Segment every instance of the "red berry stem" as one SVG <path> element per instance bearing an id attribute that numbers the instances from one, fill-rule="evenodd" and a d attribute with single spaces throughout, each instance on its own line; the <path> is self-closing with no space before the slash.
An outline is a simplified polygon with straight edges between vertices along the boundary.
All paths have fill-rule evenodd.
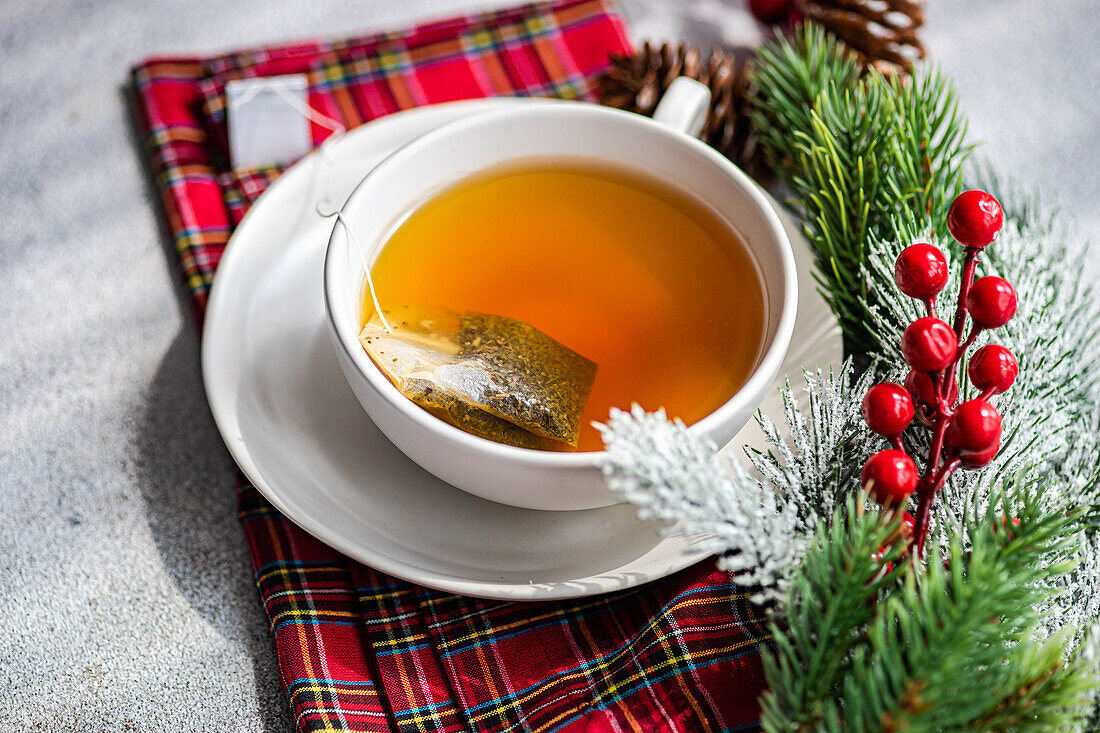
<path id="1" fill-rule="evenodd" d="M 949 386 L 945 384 L 944 371 L 932 374 L 932 380 L 934 387 L 934 392 L 936 403 L 934 406 L 936 411 L 935 415 L 940 416 L 950 413 L 951 409 L 949 394 L 951 394 Z M 934 416 L 933 423 L 930 427 L 934 430 L 936 424 Z"/>
<path id="2" fill-rule="evenodd" d="M 977 337 L 984 329 L 984 328 L 974 323 L 965 341 L 959 349 L 955 362 L 951 368 L 953 373 L 955 369 L 962 357 L 973 343 Z"/>
<path id="3" fill-rule="evenodd" d="M 967 338 L 959 347 L 953 362 L 946 370 L 946 383 L 944 386 L 944 394 L 950 394 L 953 388 L 957 386 L 959 378 L 958 373 L 958 367 L 963 357 L 973 344 L 979 334 L 984 330 L 980 325 L 973 324 Z"/>
<path id="4" fill-rule="evenodd" d="M 951 459 L 941 467 L 934 479 L 931 494 L 933 496 L 942 488 L 946 481 L 954 471 L 958 468 L 962 460 L 956 457 Z"/>
<path id="5" fill-rule="evenodd" d="M 968 295 L 974 279 L 976 267 L 980 260 L 981 247 L 966 247 L 959 294 L 953 326 L 957 338 L 961 339 L 967 313 L 966 304 Z"/>
<path id="6" fill-rule="evenodd" d="M 937 493 L 941 490 L 946 481 L 962 462 L 956 457 L 944 464 L 935 475 L 930 486 L 927 491 L 918 490 L 919 503 L 917 517 L 915 521 L 912 541 L 915 541 L 917 557 L 922 558 L 928 530 L 928 522 L 931 506 Z"/>
<path id="7" fill-rule="evenodd" d="M 949 416 L 941 410 L 937 414 L 933 429 L 933 436 L 928 458 L 925 469 L 917 488 L 918 508 L 915 519 L 913 543 L 915 546 L 918 559 L 923 557 L 923 549 L 928 528 L 930 508 L 934 498 L 936 489 L 936 470 L 940 462 Z M 946 481 L 946 475 L 941 478 Z"/>
<path id="8" fill-rule="evenodd" d="M 913 536 L 910 544 L 911 550 L 916 552 L 917 559 L 923 558 L 923 552 L 928 526 L 931 505 L 934 499 L 934 494 L 930 491 L 923 491 L 923 484 L 918 492 L 918 507 L 915 516 Z"/>
<path id="9" fill-rule="evenodd" d="M 953 329 L 960 344 L 954 360 L 944 372 L 944 378 L 940 383 L 942 394 L 945 398 L 957 384 L 956 368 L 963 355 L 977 336 L 977 332 L 972 330 L 965 343 L 961 341 L 967 313 L 967 300 L 974 278 L 976 268 L 980 261 L 981 247 L 966 247 L 956 311 L 953 324 Z"/>

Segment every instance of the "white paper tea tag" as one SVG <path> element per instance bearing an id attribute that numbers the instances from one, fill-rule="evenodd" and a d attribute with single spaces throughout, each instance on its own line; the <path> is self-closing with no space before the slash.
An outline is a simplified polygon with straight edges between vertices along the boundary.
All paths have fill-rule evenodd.
<path id="1" fill-rule="evenodd" d="M 313 148 L 308 115 L 308 80 L 305 74 L 288 75 L 229 81 L 226 86 L 226 109 L 231 165 L 235 168 L 253 167 L 258 165 L 290 163 L 309 152 Z"/>

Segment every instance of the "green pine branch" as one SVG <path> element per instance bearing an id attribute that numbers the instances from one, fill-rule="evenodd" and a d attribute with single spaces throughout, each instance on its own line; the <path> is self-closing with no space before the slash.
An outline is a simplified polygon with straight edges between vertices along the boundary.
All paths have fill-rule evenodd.
<path id="1" fill-rule="evenodd" d="M 920 71 L 912 78 L 886 77 L 873 70 L 861 76 L 861 68 L 834 39 L 814 24 L 804 24 L 792 40 L 781 39 L 761 49 L 753 80 L 758 91 L 752 100 L 752 118 L 767 158 L 793 196 L 791 203 L 802 217 L 806 235 L 818 258 L 818 284 L 840 322 L 850 354 L 872 353 L 876 344 L 868 328 L 867 291 L 863 268 L 872 241 L 901 241 L 916 233 L 927 231 L 944 221 L 948 207 L 961 188 L 961 168 L 971 149 L 965 143 L 966 122 L 959 112 L 953 87 L 941 73 Z"/>
<path id="2" fill-rule="evenodd" d="M 1082 723 L 1089 712 L 1090 692 L 1097 683 L 1092 661 L 1081 655 L 1066 660 L 1063 652 L 1069 628 L 1046 640 L 1035 638 L 1040 603 L 1051 580 L 1069 571 L 1075 549 L 1070 530 L 1080 517 L 1043 513 L 1036 489 L 1021 481 L 1005 490 L 1013 495 L 969 520 L 969 548 L 956 536 L 944 557 L 935 547 L 926 567 L 908 561 L 888 574 L 881 568 L 886 559 L 898 563 L 896 548 L 880 561 L 873 558 L 896 529 L 877 512 L 860 513 L 861 502 L 849 502 L 845 512 L 838 512 L 832 526 L 819 532 L 790 588 L 786 604 L 789 626 L 772 628 L 775 645 L 764 660 L 770 688 L 762 698 L 762 721 L 767 731 L 884 731 L 1059 730 Z M 1017 525 L 1003 520 L 1007 506 L 1020 506 Z"/>
<path id="3" fill-rule="evenodd" d="M 768 731 L 839 730 L 844 705 L 838 694 L 839 682 L 853 673 L 853 646 L 865 644 L 864 630 L 875 615 L 874 601 L 888 583 L 895 582 L 898 571 L 885 572 L 884 563 L 898 561 L 898 549 L 889 550 L 879 560 L 874 557 L 897 529 L 897 522 L 890 523 L 881 512 L 862 513 L 865 496 L 853 496 L 833 516 L 833 524 L 820 527 L 784 602 L 784 625 L 772 624 L 774 648 L 763 657 L 769 688 L 761 698 L 761 721 Z"/>
<path id="4" fill-rule="evenodd" d="M 944 554 L 934 550 L 925 568 L 909 574 L 900 588 L 886 600 L 867 631 L 868 644 L 856 655 L 853 674 L 843 682 L 847 730 L 929 731 L 962 730 L 1061 730 L 1086 715 L 1089 689 L 1097 682 L 1086 660 L 1065 661 L 1063 654 L 1070 629 L 1064 629 L 1047 640 L 1038 639 L 1039 605 L 1048 593 L 1047 583 L 1072 569 L 1075 546 L 1071 536 L 1079 516 L 1044 513 L 1035 488 L 1020 481 L 1008 489 L 1009 495 L 966 521 L 970 545 L 965 547 L 962 535 L 953 536 Z M 1011 506 L 1020 506 L 1015 515 L 1008 514 Z M 1019 524 L 1004 519 L 1014 515 Z"/>

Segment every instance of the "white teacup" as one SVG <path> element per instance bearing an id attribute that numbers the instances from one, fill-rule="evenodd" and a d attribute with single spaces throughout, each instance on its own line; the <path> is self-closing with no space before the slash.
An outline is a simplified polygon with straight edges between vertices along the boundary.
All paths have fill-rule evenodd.
<path id="1" fill-rule="evenodd" d="M 682 189 L 717 211 L 748 246 L 762 274 L 766 306 L 765 340 L 749 379 L 725 404 L 689 428 L 723 446 L 744 426 L 775 380 L 788 347 L 796 314 L 796 277 L 790 244 L 775 212 L 755 183 L 729 161 L 707 145 L 667 125 L 635 114 L 584 103 L 544 100 L 474 115 L 431 131 L 393 153 L 366 176 L 342 207 L 342 216 L 354 230 L 357 247 L 340 224 L 334 224 L 325 260 L 324 290 L 329 327 L 341 367 L 358 400 L 383 433 L 410 458 L 437 477 L 475 495 L 514 506 L 547 510 L 586 509 L 614 504 L 619 498 L 605 486 L 599 467 L 602 452 L 554 453 L 503 445 L 467 433 L 429 414 L 408 400 L 374 364 L 359 343 L 361 305 L 367 288 L 366 273 L 394 228 L 414 207 L 463 177 L 516 160 L 558 156 L 583 157 L 639 170 Z M 698 119 L 690 104 L 677 110 L 664 107 L 660 117 L 687 129 Z"/>

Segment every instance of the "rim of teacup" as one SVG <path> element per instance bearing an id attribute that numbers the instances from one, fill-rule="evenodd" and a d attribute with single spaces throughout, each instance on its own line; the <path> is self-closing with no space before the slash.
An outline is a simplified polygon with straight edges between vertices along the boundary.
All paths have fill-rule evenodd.
<path id="1" fill-rule="evenodd" d="M 402 161 L 417 154 L 419 150 L 468 131 L 511 118 L 520 120 L 533 114 L 552 114 L 574 117 L 613 118 L 684 146 L 725 170 L 755 205 L 758 214 L 764 218 L 780 253 L 782 290 L 779 299 L 779 321 L 770 340 L 764 344 L 750 376 L 730 398 L 706 416 L 686 428 L 692 433 L 704 435 L 742 411 L 756 394 L 762 396 L 770 386 L 785 357 L 793 330 L 797 306 L 797 283 L 791 245 L 777 215 L 760 188 L 734 164 L 705 143 L 638 114 L 594 104 L 559 100 L 532 100 L 525 105 L 481 112 L 443 125 L 399 147 L 369 171 L 348 196 L 341 212 L 358 197 L 367 195 L 380 178 L 400 167 Z M 334 249 L 353 246 L 341 224 L 335 220 L 327 244 L 323 273 L 323 288 L 326 317 L 337 341 L 359 373 L 373 386 L 380 396 L 415 423 L 448 443 L 482 454 L 535 467 L 576 468 L 597 464 L 606 449 L 594 451 L 558 452 L 511 446 L 471 434 L 426 412 L 410 400 L 379 370 L 359 342 L 360 323 L 348 321 L 333 302 L 335 289 L 347 286 L 336 281 L 341 277 Z M 394 224 L 401 221 L 420 201 L 410 201 L 403 211 L 393 218 L 382 231 L 392 232 Z M 770 292 L 776 273 L 770 274 L 765 290 Z M 376 242 L 361 243 L 372 255 Z M 771 296 L 765 295 L 769 308 L 773 307 Z M 442 187 L 455 183 L 447 180 Z"/>

